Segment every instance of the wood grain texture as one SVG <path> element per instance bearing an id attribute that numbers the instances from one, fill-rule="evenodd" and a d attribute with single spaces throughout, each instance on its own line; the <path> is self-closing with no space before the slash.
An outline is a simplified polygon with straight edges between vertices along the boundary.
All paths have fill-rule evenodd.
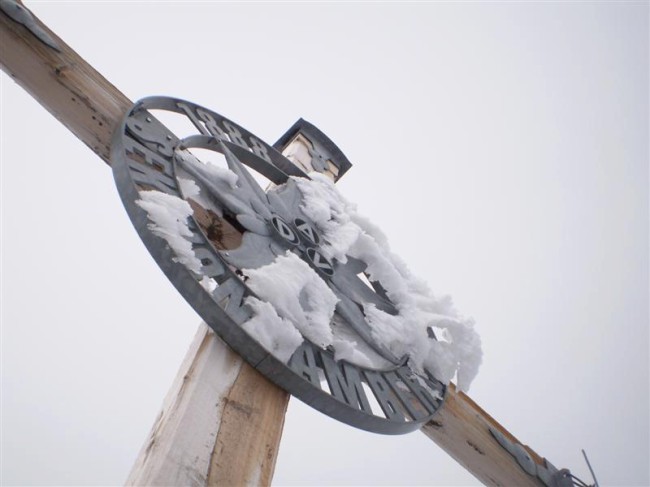
<path id="1" fill-rule="evenodd" d="M 289 395 L 263 377 L 234 352 L 205 325 L 201 324 L 165 400 L 161 411 L 125 483 L 131 486 L 223 486 L 270 485 L 277 457 Z"/>
<path id="2" fill-rule="evenodd" d="M 46 45 L 33 35 L 26 27 L 17 23 L 0 11 L 0 67 L 105 162 L 109 164 L 110 143 L 113 132 L 122 116 L 132 104 L 129 99 L 86 62 L 54 33 L 41 23 L 42 28 L 55 39 L 60 48 L 60 53 Z"/>
<path id="3" fill-rule="evenodd" d="M 519 442 L 516 438 L 505 430 L 502 426 L 465 394 L 456 390 L 453 384 L 450 384 L 448 393 L 443 405 L 434 418 L 420 430 L 485 485 L 497 487 L 508 487 L 512 486 L 523 487 L 533 486 L 537 487 L 544 486 L 540 480 L 526 473 L 517 462 L 515 458 L 498 443 L 489 431 L 490 426 L 500 431 L 512 441 Z M 543 459 L 529 448 L 525 447 L 537 465 L 543 465 Z"/>
<path id="4" fill-rule="evenodd" d="M 205 326 L 201 325 L 166 399 L 161 412 L 127 480 L 128 485 L 268 485 L 271 480 L 289 396 L 268 381 L 247 365 Z M 0 67 L 108 164 L 112 133 L 132 102 L 43 24 L 42 28 L 55 39 L 60 48 L 60 53 L 41 42 L 29 31 L 0 12 Z M 515 486 L 542 485 L 539 481 L 524 472 L 513 457 L 497 443 L 489 432 L 489 427 L 496 427 L 511 439 L 517 440 L 468 397 L 451 388 L 446 402 L 434 419 L 421 430 L 482 482 L 494 486 Z M 303 147 L 295 146 L 288 157 L 309 170 L 310 162 Z M 542 464 L 542 459 L 531 450 L 527 449 L 537 464 Z"/>
<path id="5" fill-rule="evenodd" d="M 224 400 L 235 383 L 243 362 L 241 358 L 236 354 L 205 325 L 201 324 L 163 404 L 162 410 L 155 422 L 127 480 L 125 485 L 165 485 L 206 486 L 207 482 L 210 460 L 226 404 Z"/>
<path id="6" fill-rule="evenodd" d="M 236 478 L 235 473 L 270 484 L 289 395 L 253 370 L 209 329 L 202 323 L 164 403 L 163 407 L 143 447 L 127 480 L 127 485 L 208 485 L 208 471 L 215 478 Z M 0 11 L 0 67 L 105 162 L 109 163 L 111 137 L 115 129 L 132 102 L 42 23 L 42 27 L 58 44 L 60 52 L 43 43 L 22 25 L 15 22 Z M 221 461 L 213 454 L 222 417 L 227 417 L 228 428 L 237 428 L 237 418 L 239 410 L 253 410 L 261 419 L 252 418 L 260 430 L 249 432 L 246 443 L 234 436 L 231 444 L 227 443 L 228 434 L 224 433 L 220 443 L 221 451 L 227 451 L 229 462 Z M 275 401 L 265 401 L 255 395 L 255 391 L 263 391 L 266 398 L 273 397 Z M 241 377 L 243 383 L 234 388 L 232 398 L 228 394 L 238 382 L 241 368 L 246 371 Z M 243 464 L 252 466 L 253 474 L 240 471 Z M 241 235 L 227 237 L 227 245 L 233 239 Z M 256 451 L 264 458 L 255 458 Z"/>
<path id="7" fill-rule="evenodd" d="M 248 364 L 243 364 L 236 381 L 225 400 L 225 406 L 221 419 L 221 423 L 211 460 L 211 466 L 208 478 L 208 485 L 228 486 L 261 485 L 270 485 L 276 462 L 284 423 L 284 419 L 290 396 L 269 381 Z"/>

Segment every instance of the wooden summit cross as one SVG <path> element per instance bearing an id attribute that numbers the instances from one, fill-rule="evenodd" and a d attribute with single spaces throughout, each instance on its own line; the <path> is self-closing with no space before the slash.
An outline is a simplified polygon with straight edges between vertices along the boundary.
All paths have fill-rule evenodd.
<path id="1" fill-rule="evenodd" d="M 126 481 L 130 485 L 267 485 L 271 483 L 289 397 L 287 393 L 270 382 L 235 353 L 210 330 L 201 325 L 164 403 L 163 408 Z M 0 0 L 0 62 L 2 69 L 29 93 L 105 162 L 109 165 L 110 141 L 118 124 L 132 104 L 125 96 L 20 4 L 12 0 Z M 466 395 L 457 391 L 451 384 L 441 410 L 421 430 L 426 435 L 484 484 L 498 486 L 572 485 L 568 472 L 556 470 L 532 450 L 522 444 Z M 281 150 L 293 162 L 309 170 L 308 142 L 299 136 L 285 142 Z M 340 175 L 330 167 L 329 176 L 335 181 Z"/>

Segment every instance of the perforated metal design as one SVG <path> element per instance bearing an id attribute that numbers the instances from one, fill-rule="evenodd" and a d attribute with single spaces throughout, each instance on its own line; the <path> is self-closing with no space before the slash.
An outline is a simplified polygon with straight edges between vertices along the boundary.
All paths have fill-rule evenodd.
<path id="1" fill-rule="evenodd" d="M 308 177 L 276 150 L 237 124 L 216 113 L 192 103 L 174 98 L 152 97 L 140 101 L 128 112 L 114 137 L 111 154 L 112 166 L 119 193 L 130 217 L 141 238 L 165 274 L 206 323 L 248 362 L 270 380 L 313 407 L 334 418 L 360 428 L 380 433 L 395 434 L 416 430 L 433 415 L 443 402 L 445 386 L 428 373 L 417 374 L 405 358 L 395 356 L 372 337 L 360 305 L 368 302 L 389 313 L 397 312 L 378 282 L 374 290 L 357 276 L 367 267 L 363 261 L 349 257 L 346 263 L 328 260 L 319 249 L 321 237 L 316 226 L 300 209 L 301 193 L 289 176 Z M 252 311 L 243 301 L 248 296 L 255 296 L 242 279 L 240 268 L 259 268 L 290 250 L 311 266 L 339 299 L 335 319 L 369 349 L 381 357 L 387 365 L 383 370 L 374 370 L 344 361 L 336 361 L 333 351 L 305 340 L 286 364 L 277 359 L 240 326 L 252 316 Z M 192 249 L 204 267 L 199 275 L 176 261 L 174 253 L 164 240 L 149 231 L 147 213 L 136 204 L 140 191 L 157 190 L 189 201 L 195 213 L 188 224 Z M 190 150 L 198 148 L 224 155 L 229 169 L 238 176 L 238 184 L 231 185 L 214 177 Z M 179 113 L 195 127 L 195 132 L 180 139 L 155 118 L 156 110 Z M 216 208 L 207 208 L 184 194 L 179 178 L 192 178 L 209 195 Z M 251 169 L 264 176 L 278 187 L 265 193 L 251 173 Z M 211 292 L 199 282 L 207 276 L 218 285 Z M 226 244 L 228 229 L 236 236 L 236 245 Z"/>

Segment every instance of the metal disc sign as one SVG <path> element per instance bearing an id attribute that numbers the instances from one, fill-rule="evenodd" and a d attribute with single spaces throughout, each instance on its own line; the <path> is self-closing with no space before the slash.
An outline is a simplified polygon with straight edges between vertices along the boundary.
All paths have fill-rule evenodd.
<path id="1" fill-rule="evenodd" d="M 371 308 L 393 316 L 398 312 L 380 281 L 364 282 L 363 273 L 369 263 L 352 256 L 333 258 L 326 250 L 326 239 L 321 228 L 307 213 L 300 183 L 310 177 L 272 147 L 237 124 L 212 111 L 184 100 L 154 96 L 137 102 L 126 115 L 114 137 L 111 153 L 113 172 L 122 201 L 143 242 L 171 282 L 208 325 L 252 366 L 280 387 L 325 414 L 356 427 L 380 433 L 397 434 L 417 430 L 441 407 L 446 387 L 428 371 L 413 366 L 407 356 L 397 356 L 377 338 L 363 310 Z M 332 295 L 332 327 L 375 358 L 380 367 L 338 356 L 330 342 L 322 341 L 302 322 L 289 334 L 294 345 L 289 355 L 280 351 L 283 337 L 273 335 L 293 317 L 270 307 L 253 285 L 255 272 L 273 270 L 272 264 L 283 259 L 311 278 L 312 295 L 300 293 L 294 298 L 309 318 L 319 311 L 313 301 Z M 193 126 L 193 133 L 180 138 L 160 123 L 155 113 L 172 112 Z M 216 168 L 199 160 L 200 152 L 225 158 L 227 169 Z M 260 174 L 273 183 L 273 188 L 265 192 L 253 173 Z M 276 279 L 291 281 L 291 274 L 282 274 Z"/>

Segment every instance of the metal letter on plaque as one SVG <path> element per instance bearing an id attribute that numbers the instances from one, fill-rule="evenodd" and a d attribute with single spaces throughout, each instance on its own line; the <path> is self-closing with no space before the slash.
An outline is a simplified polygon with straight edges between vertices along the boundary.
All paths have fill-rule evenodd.
<path id="1" fill-rule="evenodd" d="M 378 282 L 372 290 L 358 275 L 365 263 L 351 257 L 345 263 L 328 260 L 321 250 L 322 240 L 317 227 L 300 209 L 301 195 L 290 176 L 310 178 L 277 150 L 237 124 L 212 111 L 187 101 L 164 97 L 150 97 L 137 102 L 127 114 L 115 134 L 111 153 L 112 167 L 120 196 L 137 231 L 150 252 L 172 283 L 209 326 L 248 362 L 273 382 L 321 412 L 358 428 L 385 434 L 400 434 L 416 430 L 433 416 L 443 402 L 446 386 L 427 372 L 417 374 L 405 357 L 397 357 L 373 338 L 362 311 L 363 300 L 390 314 L 397 312 Z M 240 269 L 255 269 L 268 264 L 289 250 L 311 266 L 339 299 L 336 310 L 337 325 L 342 326 L 389 365 L 378 371 L 345 361 L 336 361 L 334 351 L 305 340 L 286 364 L 275 357 L 241 327 L 253 315 L 245 299 L 256 294 L 246 285 Z M 150 231 L 147 213 L 137 204 L 141 191 L 159 191 L 188 201 L 194 212 L 188 223 L 192 250 L 203 266 L 199 274 L 180 263 L 166 241 Z M 213 177 L 191 152 L 193 148 L 225 155 L 229 169 L 237 175 L 237 185 L 229 185 Z M 165 127 L 155 116 L 155 112 L 172 112 L 196 128 L 193 133 L 180 138 Z M 216 211 L 185 195 L 180 177 L 200 187 L 218 207 Z M 340 152 L 336 146 L 315 128 L 319 136 L 318 146 L 328 155 Z M 329 166 L 322 152 L 310 149 L 314 169 L 322 171 Z M 259 173 L 276 185 L 273 191 L 265 192 L 250 171 Z M 206 277 L 216 285 L 211 288 L 201 283 Z M 311 126 L 301 120 L 299 126 Z"/>

